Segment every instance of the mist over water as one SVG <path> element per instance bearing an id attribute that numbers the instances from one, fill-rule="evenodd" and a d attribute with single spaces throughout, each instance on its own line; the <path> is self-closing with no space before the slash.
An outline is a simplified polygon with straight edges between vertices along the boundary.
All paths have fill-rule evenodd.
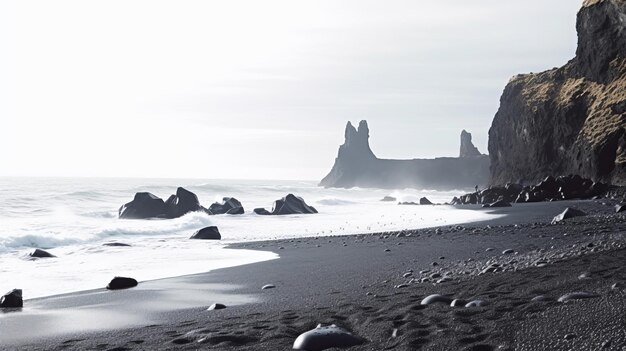
<path id="1" fill-rule="evenodd" d="M 400 206 L 379 201 L 386 195 L 394 196 L 400 201 L 416 201 L 424 195 L 434 202 L 446 202 L 462 191 L 445 192 L 422 190 L 322 189 L 314 181 L 285 181 L 141 179 L 33 178 L 0 178 L 0 289 L 23 288 L 26 299 L 86 289 L 103 287 L 114 275 L 125 275 L 144 280 L 205 272 L 214 269 L 278 258 L 275 253 L 244 250 L 223 249 L 229 243 L 308 236 L 352 234 L 427 227 L 487 219 L 491 215 L 472 211 L 457 210 L 447 206 Z M 227 196 L 235 197 L 243 203 L 247 213 L 239 216 L 222 215 L 212 216 L 202 213 L 190 213 L 180 218 L 167 220 L 119 220 L 116 212 L 122 204 L 131 201 L 136 192 L 148 191 L 164 199 L 175 192 L 178 185 L 196 193 L 204 207 Z M 252 213 L 252 208 L 263 207 L 271 209 L 273 202 L 289 193 L 301 196 L 321 213 L 314 215 L 259 216 Z M 187 240 L 195 231 L 208 225 L 217 225 L 223 237 L 220 242 Z M 28 254 L 35 248 L 47 249 L 58 258 L 30 260 Z M 124 242 L 132 247 L 103 247 L 104 242 Z"/>

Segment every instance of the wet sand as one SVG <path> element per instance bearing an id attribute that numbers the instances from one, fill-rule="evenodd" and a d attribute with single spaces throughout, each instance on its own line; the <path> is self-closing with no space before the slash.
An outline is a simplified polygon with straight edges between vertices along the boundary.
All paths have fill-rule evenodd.
<path id="1" fill-rule="evenodd" d="M 611 200 L 524 204 L 494 211 L 508 215 L 492 221 L 457 226 L 363 235 L 310 238 L 240 244 L 235 247 L 272 251 L 280 254 L 280 259 L 190 276 L 140 283 L 138 288 L 113 292 L 97 290 L 26 301 L 24 310 L 1 314 L 0 321 L 3 349 L 77 349 L 118 350 L 164 349 L 279 350 L 290 349 L 296 337 L 320 323 L 339 325 L 366 339 L 366 343 L 349 350 L 597 350 L 621 350 L 626 344 L 626 215 L 614 213 Z M 431 294 L 440 294 L 469 301 L 479 299 L 488 302 L 488 306 L 471 308 L 421 304 L 422 299 Z M 581 209 L 590 215 L 567 220 L 564 224 L 550 225 L 552 218 L 568 206 Z M 561 303 L 556 301 L 562 295 L 576 291 L 591 292 L 598 297 Z M 224 303 L 226 310 L 206 311 L 214 303 Z M 530 299 L 543 294 L 549 301 L 535 303 Z M 265 284 L 274 284 L 276 288 L 261 290 Z M 503 254 L 508 248 L 514 253 Z"/>

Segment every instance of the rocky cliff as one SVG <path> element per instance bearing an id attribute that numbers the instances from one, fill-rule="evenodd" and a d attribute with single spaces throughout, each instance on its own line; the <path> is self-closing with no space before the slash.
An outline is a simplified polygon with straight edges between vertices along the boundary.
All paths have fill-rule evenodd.
<path id="1" fill-rule="evenodd" d="M 626 0 L 586 0 L 578 14 L 577 21 L 578 45 L 575 58 L 562 67 L 536 74 L 519 75 L 512 78 L 502 94 L 500 107 L 489 130 L 489 152 L 491 159 L 492 184 L 502 184 L 513 181 L 532 182 L 542 179 L 547 175 L 578 174 L 584 177 L 626 186 Z"/>
<path id="2" fill-rule="evenodd" d="M 389 188 L 449 189 L 472 188 L 477 185 L 482 187 L 488 183 L 489 177 L 489 156 L 481 155 L 471 142 L 471 134 L 464 131 L 466 135 L 462 135 L 461 139 L 465 141 L 464 148 L 475 154 L 457 158 L 450 157 L 446 158 L 404 160 L 378 159 L 372 151 L 369 145 L 369 129 L 366 121 L 361 121 L 357 129 L 349 121 L 346 127 L 345 134 L 345 143 L 341 145 L 334 166 L 328 175 L 320 182 L 320 186 L 348 188 L 352 187 L 375 188 Z"/>

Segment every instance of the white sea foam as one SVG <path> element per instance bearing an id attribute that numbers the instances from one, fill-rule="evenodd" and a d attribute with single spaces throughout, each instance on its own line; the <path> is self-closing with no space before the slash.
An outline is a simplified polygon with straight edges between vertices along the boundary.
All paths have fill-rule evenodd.
<path id="1" fill-rule="evenodd" d="M 447 206 L 404 206 L 378 201 L 388 194 L 400 201 L 416 201 L 424 195 L 434 202 L 448 201 L 461 191 L 447 192 L 407 190 L 321 189 L 314 182 L 161 180 L 147 179 L 86 179 L 0 178 L 0 289 L 23 288 L 28 298 L 104 286 L 113 275 L 129 275 L 141 280 L 204 272 L 213 269 L 277 258 L 273 253 L 222 249 L 227 243 L 307 236 L 340 235 L 427 227 L 481 220 L 491 216 L 482 212 L 457 210 Z M 117 208 L 133 198 L 135 191 L 149 191 L 163 198 L 175 192 L 177 186 L 183 186 L 197 194 L 203 206 L 227 196 L 234 196 L 242 202 L 248 213 L 238 216 L 224 215 L 210 216 L 200 212 L 169 220 L 117 220 Z M 257 207 L 271 208 L 274 200 L 293 192 L 318 209 L 318 215 L 257 216 L 251 210 Z M 208 225 L 218 225 L 223 237 L 221 243 L 187 240 L 193 232 Z M 28 253 L 35 248 L 47 249 L 59 257 L 54 259 L 28 260 Z M 103 247 L 102 243 L 111 241 L 129 243 L 132 247 Z"/>

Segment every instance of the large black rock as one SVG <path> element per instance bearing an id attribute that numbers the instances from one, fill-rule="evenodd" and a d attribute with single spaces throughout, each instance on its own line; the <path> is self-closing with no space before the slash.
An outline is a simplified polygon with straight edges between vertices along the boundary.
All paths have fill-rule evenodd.
<path id="1" fill-rule="evenodd" d="M 209 211 L 213 214 L 224 214 L 229 213 L 229 211 L 233 210 L 232 214 L 239 214 L 244 212 L 243 207 L 240 201 L 235 198 L 231 197 L 224 197 L 222 203 L 217 203 L 219 202 L 214 203 L 209 207 Z M 239 208 L 242 210 L 235 210 Z"/>
<path id="2" fill-rule="evenodd" d="M 36 249 L 31 253 L 29 255 L 30 257 L 35 258 L 52 258 L 56 257 L 56 256 L 44 250 L 40 249 Z"/>
<path id="3" fill-rule="evenodd" d="M 177 218 L 183 216 L 188 213 L 198 211 L 202 209 L 197 196 L 193 193 L 181 187 L 178 187 L 175 195 L 171 195 L 166 202 L 167 212 L 167 218 Z"/>
<path id="4" fill-rule="evenodd" d="M 256 208 L 252 211 L 256 214 L 259 215 L 270 215 L 273 214 L 264 208 Z"/>
<path id="5" fill-rule="evenodd" d="M 566 208 L 562 213 L 554 217 L 552 221 L 552 224 L 556 224 L 570 218 L 582 216 L 584 216 L 587 214 L 582 211 L 576 209 L 570 208 Z"/>
<path id="6" fill-rule="evenodd" d="M 0 308 L 19 308 L 23 307 L 22 289 L 14 289 L 4 295 L 0 299 Z"/>
<path id="7" fill-rule="evenodd" d="M 110 290 L 117 290 L 131 288 L 137 286 L 138 284 L 137 280 L 133 279 L 134 278 L 122 277 L 114 277 L 111 281 L 107 286 L 106 288 Z"/>
<path id="8" fill-rule="evenodd" d="M 191 239 L 215 240 L 219 240 L 221 239 L 221 235 L 217 227 L 215 226 L 210 226 L 201 229 L 194 233 L 190 238 Z"/>
<path id="9" fill-rule="evenodd" d="M 119 218 L 124 219 L 175 218 L 180 217 L 190 212 L 205 210 L 200 204 L 197 196 L 193 193 L 181 187 L 178 187 L 175 195 L 172 195 L 165 201 L 151 193 L 145 192 L 136 193 L 135 198 L 130 202 L 122 206 L 119 210 Z"/>
<path id="10" fill-rule="evenodd" d="M 265 209 L 255 209 L 254 212 L 258 214 L 285 215 L 292 214 L 314 214 L 319 212 L 313 207 L 308 205 L 303 199 L 292 194 L 288 194 L 288 195 L 281 199 L 275 201 L 272 211 L 267 214 Z"/>
<path id="11" fill-rule="evenodd" d="M 135 194 L 134 200 L 120 207 L 119 212 L 119 218 L 124 219 L 141 219 L 154 218 L 164 216 L 167 212 L 167 208 L 165 202 L 160 198 L 148 192 L 140 192 Z"/>

